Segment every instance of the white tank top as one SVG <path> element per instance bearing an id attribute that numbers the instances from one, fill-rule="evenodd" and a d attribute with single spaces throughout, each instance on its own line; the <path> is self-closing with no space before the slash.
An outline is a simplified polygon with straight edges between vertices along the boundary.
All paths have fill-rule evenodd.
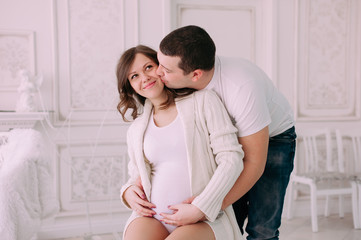
<path id="1" fill-rule="evenodd" d="M 168 125 L 163 127 L 157 127 L 154 122 L 152 112 L 147 129 L 144 136 L 144 153 L 146 157 L 152 165 L 152 175 L 151 179 L 152 185 L 150 201 L 157 207 L 153 210 L 157 213 L 154 217 L 158 219 L 162 218 L 158 213 L 171 213 L 167 206 L 171 205 L 181 203 L 188 198 L 191 197 L 191 189 L 186 150 L 185 140 L 182 122 L 178 114 L 174 121 Z M 163 223 L 169 232 L 171 232 L 177 227 Z"/>

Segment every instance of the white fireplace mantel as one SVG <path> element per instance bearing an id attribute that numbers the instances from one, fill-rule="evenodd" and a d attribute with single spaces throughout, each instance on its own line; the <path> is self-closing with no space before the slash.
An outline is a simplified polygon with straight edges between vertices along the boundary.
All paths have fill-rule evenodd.
<path id="1" fill-rule="evenodd" d="M 0 112 L 0 131 L 5 132 L 15 128 L 33 128 L 35 125 L 37 121 L 41 121 L 49 114 L 45 112 Z"/>

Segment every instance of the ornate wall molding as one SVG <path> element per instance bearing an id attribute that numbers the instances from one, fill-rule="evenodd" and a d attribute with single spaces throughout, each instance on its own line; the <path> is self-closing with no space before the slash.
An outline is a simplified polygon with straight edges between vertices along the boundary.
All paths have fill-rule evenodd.
<path id="1" fill-rule="evenodd" d="M 34 75 L 35 73 L 35 60 L 34 49 L 35 43 L 34 36 L 34 32 L 30 31 L 14 30 L 0 30 L 0 87 L 1 91 L 16 91 L 16 89 L 20 83 L 20 79 L 18 75 L 19 70 L 23 69 L 27 70 Z"/>
<path id="2" fill-rule="evenodd" d="M 125 22 L 124 1 L 111 0 L 107 1 L 68 1 L 56 1 L 56 31 L 59 76 L 55 89 L 57 91 L 56 122 L 64 122 L 71 114 L 72 124 L 98 124 L 105 114 L 111 113 L 106 119 L 105 123 L 118 122 L 120 116 L 115 113 L 115 108 L 118 96 L 116 83 L 115 70 L 117 61 L 121 53 L 125 47 L 125 36 L 124 32 Z"/>
<path id="3" fill-rule="evenodd" d="M 220 1 L 211 0 L 207 1 L 195 0 L 197 1 L 183 0 L 163 0 L 164 17 L 163 29 L 164 35 L 181 26 L 190 25 L 198 25 L 206 29 L 216 44 L 217 50 L 217 54 L 226 56 L 237 57 L 242 57 L 250 60 L 260 66 L 276 83 L 277 75 L 277 61 L 276 57 L 277 47 L 277 21 L 276 17 L 277 1 L 267 1 L 261 0 L 251 1 L 247 0 L 237 1 L 232 0 Z"/>
<path id="4" fill-rule="evenodd" d="M 235 51 L 231 51 L 227 52 L 227 55 L 231 55 L 240 56 L 242 55 L 253 62 L 256 62 L 256 10 L 254 6 L 244 6 L 240 5 L 238 6 L 216 5 L 206 4 L 202 5 L 192 4 L 177 4 L 176 22 L 176 26 L 178 27 L 186 25 L 191 24 L 192 20 L 191 18 L 198 13 L 202 12 L 209 17 L 206 17 L 207 21 L 210 21 L 211 17 L 210 16 L 214 14 L 214 19 L 218 19 L 217 15 L 227 15 L 234 14 L 234 19 L 241 20 L 243 19 L 248 24 L 247 28 L 242 29 L 238 29 L 240 36 L 243 30 L 247 30 L 247 38 L 246 45 L 248 46 L 245 52 L 243 48 L 237 49 L 236 44 L 234 44 Z M 218 28 L 216 29 L 224 35 L 224 38 L 228 38 L 232 37 L 228 28 Z M 216 48 L 220 48 L 223 46 L 219 43 Z M 202 25 L 209 27 L 205 22 Z M 209 23 L 210 26 L 213 23 Z M 235 28 L 233 31 L 237 31 Z"/>
<path id="5" fill-rule="evenodd" d="M 297 120 L 349 120 L 360 119 L 360 47 L 358 47 L 360 40 L 360 20 L 357 16 L 357 11 L 360 11 L 360 5 L 358 1 L 352 0 L 333 0 L 331 1 L 319 0 L 298 1 L 296 22 L 297 30 L 296 47 L 297 51 L 296 58 L 296 105 L 295 103 Z"/>
<path id="6" fill-rule="evenodd" d="M 7 100 L 3 101 L 0 101 L 0 110 L 7 111 L 14 111 L 16 108 L 16 101 L 18 97 L 18 93 L 17 88 L 19 87 L 21 80 L 19 73 L 22 68 L 29 71 L 31 75 L 36 75 L 35 36 L 35 32 L 28 30 L 4 30 L 0 29 L 0 93 L 3 98 Z"/>
<path id="7" fill-rule="evenodd" d="M 0 112 L 0 131 L 8 131 L 14 128 L 33 128 L 38 121 L 42 121 L 43 120 L 47 117 L 48 113 L 40 112 Z"/>
<path id="8" fill-rule="evenodd" d="M 83 142 L 59 143 L 57 148 L 59 153 L 58 164 L 59 168 L 58 171 L 60 182 L 57 183 L 59 187 L 59 193 L 61 205 L 61 214 L 73 214 L 77 215 L 86 213 L 87 200 L 90 213 L 97 213 L 106 212 L 104 205 L 112 200 L 113 204 L 111 211 L 118 212 L 126 211 L 119 201 L 119 189 L 126 181 L 128 176 L 127 171 L 127 161 L 128 161 L 126 144 L 118 141 L 108 141 L 102 140 L 96 146 Z"/>

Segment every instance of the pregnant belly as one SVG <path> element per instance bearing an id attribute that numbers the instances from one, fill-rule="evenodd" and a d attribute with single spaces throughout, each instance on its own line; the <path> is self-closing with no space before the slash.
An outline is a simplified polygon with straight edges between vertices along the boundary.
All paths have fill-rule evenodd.
<path id="1" fill-rule="evenodd" d="M 162 169 L 158 169 L 154 173 L 152 179 L 151 202 L 157 207 L 153 209 L 157 214 L 154 217 L 158 219 L 163 218 L 158 214 L 163 213 L 172 213 L 172 211 L 168 209 L 168 206 L 181 203 L 188 198 L 191 197 L 191 192 L 189 179 L 187 169 L 183 170 L 181 168 L 174 166 L 170 165 L 165 167 L 164 165 Z"/>

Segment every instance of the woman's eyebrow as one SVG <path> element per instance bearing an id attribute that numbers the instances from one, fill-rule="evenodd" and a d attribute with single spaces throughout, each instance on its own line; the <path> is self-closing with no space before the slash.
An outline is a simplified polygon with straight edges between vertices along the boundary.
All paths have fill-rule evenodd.
<path id="1" fill-rule="evenodd" d="M 143 66 L 143 68 L 147 67 L 148 65 L 153 63 L 153 61 L 148 61 L 150 62 L 146 62 Z"/>
<path id="2" fill-rule="evenodd" d="M 150 64 L 154 62 L 150 61 L 148 62 L 146 62 L 143 66 L 143 68 L 148 67 L 146 66 Z M 135 71 L 133 71 L 128 74 L 129 75 L 137 72 Z"/>

